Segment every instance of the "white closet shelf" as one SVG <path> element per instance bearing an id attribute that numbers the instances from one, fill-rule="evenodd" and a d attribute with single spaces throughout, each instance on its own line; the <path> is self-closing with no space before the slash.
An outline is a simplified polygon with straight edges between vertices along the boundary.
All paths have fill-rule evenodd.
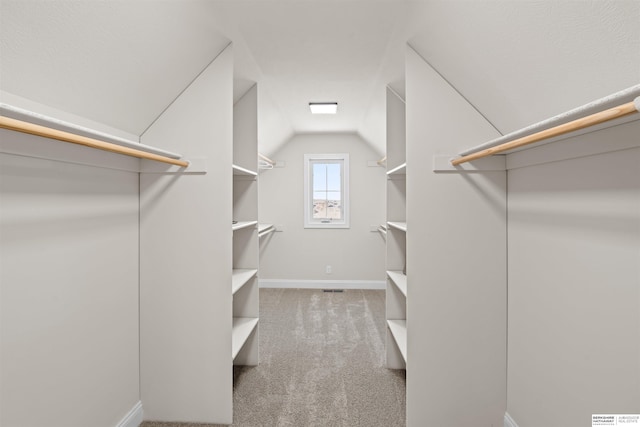
<path id="1" fill-rule="evenodd" d="M 38 125 L 65 132 L 72 133 L 78 135 L 101 140 L 125 147 L 131 148 L 175 159 L 181 159 L 181 155 L 173 152 L 143 144 L 138 141 L 133 141 L 81 126 L 49 116 L 34 112 L 4 103 L 0 103 L 0 114 L 6 117 L 27 122 L 34 125 Z"/>
<path id="2" fill-rule="evenodd" d="M 389 226 L 398 230 L 405 232 L 407 231 L 407 226 L 406 222 L 393 222 L 389 221 L 387 222 L 388 226 Z"/>
<path id="3" fill-rule="evenodd" d="M 232 230 L 234 231 L 253 226 L 258 224 L 258 222 L 256 221 L 240 221 L 232 225 Z"/>
<path id="4" fill-rule="evenodd" d="M 523 150 L 527 150 L 539 145 L 558 141 L 579 135 L 640 119 L 640 84 L 639 84 L 587 104 L 484 143 L 460 153 L 460 157 L 452 160 L 451 164 L 455 166 L 462 163 L 497 154 L 507 154 Z"/>
<path id="5" fill-rule="evenodd" d="M 233 317 L 232 336 L 232 358 L 235 359 L 247 340 L 258 324 L 259 318 Z"/>
<path id="6" fill-rule="evenodd" d="M 101 139 L 85 136 L 85 134 L 97 134 L 84 128 L 75 127 L 77 133 L 60 130 L 56 127 L 63 127 L 60 122 L 53 121 L 48 124 L 43 116 L 31 117 L 47 124 L 45 125 L 36 124 L 30 121 L 26 121 L 0 115 L 0 128 L 11 131 L 43 137 L 48 141 L 57 141 L 121 155 L 173 165 L 185 168 L 189 168 L 189 162 L 181 158 L 179 154 L 169 152 L 153 147 L 135 143 L 121 139 L 104 135 Z M 65 127 L 73 129 L 69 124 Z M 6 110 L 6 104 L 1 107 Z"/>
<path id="7" fill-rule="evenodd" d="M 400 320 L 388 319 L 387 323 L 393 337 L 402 355 L 406 364 L 407 358 L 407 337 L 406 320 Z"/>
<path id="8" fill-rule="evenodd" d="M 258 270 L 256 269 L 233 269 L 232 274 L 232 294 L 234 294 L 251 279 L 257 274 Z"/>
<path id="9" fill-rule="evenodd" d="M 258 226 L 258 237 L 263 237 L 263 236 L 275 231 L 275 227 L 273 224 L 269 224 L 259 223 Z"/>
<path id="10" fill-rule="evenodd" d="M 234 164 L 235 165 L 232 165 L 233 174 L 235 175 L 246 176 L 252 176 L 254 177 L 258 175 L 258 173 L 254 171 L 250 170 Z"/>
<path id="11" fill-rule="evenodd" d="M 396 286 L 402 292 L 405 297 L 407 296 L 407 279 L 406 275 L 401 272 L 403 271 L 387 271 L 387 275 Z"/>
<path id="12" fill-rule="evenodd" d="M 406 175 L 406 162 L 398 166 L 386 172 L 388 176 L 395 175 Z"/>

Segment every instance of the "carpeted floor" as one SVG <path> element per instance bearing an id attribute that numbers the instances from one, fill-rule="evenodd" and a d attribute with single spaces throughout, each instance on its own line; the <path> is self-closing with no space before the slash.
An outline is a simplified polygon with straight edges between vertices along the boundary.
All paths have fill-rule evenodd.
<path id="1" fill-rule="evenodd" d="M 384 291 L 345 290 L 341 293 L 315 290 L 275 289 L 260 289 L 260 365 L 256 367 L 235 367 L 234 372 L 234 426 L 248 427 L 295 426 L 393 427 L 405 425 L 405 371 L 391 370 L 384 367 L 386 326 L 384 318 L 385 302 Z M 188 426 L 192 424 L 146 423 L 142 427 Z"/>

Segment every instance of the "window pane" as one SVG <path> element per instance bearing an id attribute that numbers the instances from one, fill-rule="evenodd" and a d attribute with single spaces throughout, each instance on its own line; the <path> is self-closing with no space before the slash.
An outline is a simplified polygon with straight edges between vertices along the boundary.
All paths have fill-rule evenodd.
<path id="1" fill-rule="evenodd" d="M 336 199 L 335 192 L 333 197 L 330 192 L 328 197 L 327 204 L 327 209 L 326 214 L 327 218 L 336 219 L 342 219 L 342 207 L 341 201 L 339 197 L 339 192 Z"/>
<path id="2" fill-rule="evenodd" d="M 332 190 L 341 191 L 341 164 L 337 163 L 331 163 L 326 165 L 327 167 L 327 190 Z"/>
<path id="3" fill-rule="evenodd" d="M 327 165 L 323 163 L 313 163 L 313 191 L 322 190 L 327 190 Z"/>
<path id="4" fill-rule="evenodd" d="M 313 204 L 313 213 L 312 215 L 313 219 L 324 219 L 326 218 L 327 206 L 327 202 L 326 200 L 318 199 L 314 199 Z"/>

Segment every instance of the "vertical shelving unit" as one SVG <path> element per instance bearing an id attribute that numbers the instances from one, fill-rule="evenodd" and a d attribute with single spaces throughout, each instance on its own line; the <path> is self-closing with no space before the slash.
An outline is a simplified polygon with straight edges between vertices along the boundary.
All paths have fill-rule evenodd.
<path id="1" fill-rule="evenodd" d="M 406 242 L 407 227 L 406 214 L 406 178 L 405 107 L 404 101 L 393 91 L 387 88 L 386 104 L 387 112 L 387 204 L 386 260 L 387 276 L 386 307 L 387 333 L 386 344 L 386 363 L 388 368 L 397 369 L 406 369 L 407 351 L 407 307 Z"/>
<path id="2" fill-rule="evenodd" d="M 232 356 L 234 365 L 257 365 L 259 361 L 258 331 L 259 315 L 258 260 L 258 192 L 257 121 L 257 87 L 253 86 L 234 106 L 233 153 L 233 253 L 233 265 L 231 289 L 233 298 Z"/>

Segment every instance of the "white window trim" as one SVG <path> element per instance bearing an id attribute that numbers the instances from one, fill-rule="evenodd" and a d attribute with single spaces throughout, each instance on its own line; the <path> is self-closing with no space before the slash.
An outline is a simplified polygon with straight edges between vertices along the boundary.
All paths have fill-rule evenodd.
<path id="1" fill-rule="evenodd" d="M 349 153 L 342 153 L 338 154 L 304 154 L 304 228 L 350 228 L 349 191 Z M 310 175 L 311 171 L 310 165 L 312 160 L 343 160 L 343 176 L 342 189 L 343 219 L 340 221 L 332 221 L 328 223 L 324 223 L 313 221 L 311 216 L 313 211 L 313 191 L 311 188 L 312 180 Z"/>

